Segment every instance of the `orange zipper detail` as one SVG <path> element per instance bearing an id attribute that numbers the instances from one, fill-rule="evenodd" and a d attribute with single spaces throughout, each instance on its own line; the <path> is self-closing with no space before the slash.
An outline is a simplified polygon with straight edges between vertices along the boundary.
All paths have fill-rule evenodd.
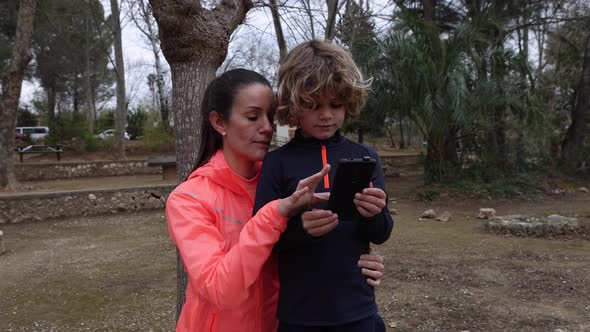
<path id="1" fill-rule="evenodd" d="M 321 146 L 322 162 L 322 168 L 326 166 L 328 164 L 327 161 L 327 154 L 325 145 L 322 144 Z M 329 190 L 330 186 L 329 173 L 327 173 L 324 177 L 324 188 Z"/>

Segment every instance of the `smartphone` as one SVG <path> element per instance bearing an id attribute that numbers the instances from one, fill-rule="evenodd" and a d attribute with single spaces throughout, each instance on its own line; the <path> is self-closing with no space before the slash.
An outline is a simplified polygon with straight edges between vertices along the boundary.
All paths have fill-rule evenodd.
<path id="1" fill-rule="evenodd" d="M 355 194 L 370 186 L 369 185 L 376 165 L 375 159 L 367 156 L 362 158 L 341 159 L 338 164 L 334 181 L 330 193 L 330 197 L 328 203 L 328 209 L 338 214 L 340 220 L 352 219 L 359 216 L 357 209 L 353 202 Z"/>

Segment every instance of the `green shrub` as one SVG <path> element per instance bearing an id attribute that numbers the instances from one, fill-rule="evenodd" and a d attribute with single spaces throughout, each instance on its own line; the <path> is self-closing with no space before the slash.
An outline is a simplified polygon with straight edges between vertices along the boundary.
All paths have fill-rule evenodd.
<path id="1" fill-rule="evenodd" d="M 84 143 L 85 151 L 90 152 L 94 152 L 98 150 L 98 140 L 94 134 L 87 132 L 84 135 Z"/>
<path id="2" fill-rule="evenodd" d="M 420 200 L 425 201 L 432 201 L 440 197 L 440 190 L 436 188 L 429 188 L 418 192 L 418 196 Z"/>
<path id="3" fill-rule="evenodd" d="M 160 152 L 169 151 L 174 148 L 174 140 L 172 135 L 165 129 L 160 126 L 156 127 L 144 127 L 144 141 L 146 146 L 150 148 L 150 150 Z"/>

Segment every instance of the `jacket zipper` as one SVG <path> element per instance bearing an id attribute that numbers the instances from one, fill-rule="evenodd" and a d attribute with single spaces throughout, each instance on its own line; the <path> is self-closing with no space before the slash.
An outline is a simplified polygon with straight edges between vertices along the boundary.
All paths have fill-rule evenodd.
<path id="1" fill-rule="evenodd" d="M 321 144 L 321 148 L 322 164 L 322 168 L 323 168 L 328 164 L 327 161 L 327 153 L 326 146 L 323 144 Z M 324 187 L 325 189 L 329 189 L 330 188 L 330 184 L 329 173 L 327 173 L 324 177 Z"/>

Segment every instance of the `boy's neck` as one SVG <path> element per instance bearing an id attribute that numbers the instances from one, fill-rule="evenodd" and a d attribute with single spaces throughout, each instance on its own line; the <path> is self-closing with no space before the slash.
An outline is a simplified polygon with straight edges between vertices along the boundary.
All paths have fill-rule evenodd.
<path id="1" fill-rule="evenodd" d="M 324 141 L 329 140 L 335 137 L 340 135 L 340 129 L 336 131 L 333 135 L 326 138 L 318 138 L 311 135 L 301 129 L 299 129 L 299 131 L 302 137 L 306 139 L 314 139 L 320 141 Z"/>
<path id="2" fill-rule="evenodd" d="M 258 167 L 256 162 L 250 161 L 235 155 L 231 150 L 224 147 L 223 152 L 226 160 L 231 169 L 236 173 L 242 177 L 246 179 L 251 179 L 255 177 L 258 171 Z"/>

